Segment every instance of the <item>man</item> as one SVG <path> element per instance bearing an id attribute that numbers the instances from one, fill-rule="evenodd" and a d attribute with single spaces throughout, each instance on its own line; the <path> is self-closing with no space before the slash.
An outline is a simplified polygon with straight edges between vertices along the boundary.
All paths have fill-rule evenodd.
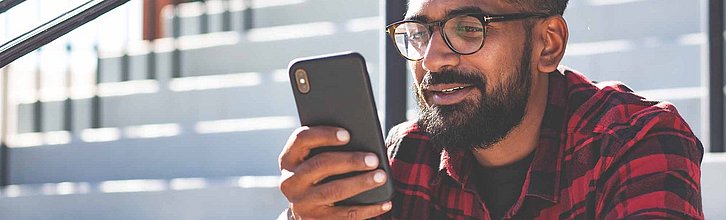
<path id="1" fill-rule="evenodd" d="M 366 153 L 329 152 L 303 160 L 311 149 L 323 146 L 338 146 L 347 143 L 350 134 L 338 127 L 303 127 L 293 133 L 280 156 L 280 165 L 284 179 L 280 188 L 290 202 L 289 219 L 364 219 L 378 216 L 384 219 L 608 219 L 647 218 L 703 219 L 700 190 L 700 165 L 703 153 L 702 145 L 671 104 L 644 100 L 619 83 L 593 83 L 581 75 L 559 65 L 564 53 L 568 37 L 567 25 L 562 16 L 568 0 L 410 0 L 405 21 L 390 24 L 387 29 L 404 58 L 410 60 L 415 78 L 415 92 L 420 110 L 419 121 L 400 124 L 390 131 L 387 142 L 392 175 L 387 177 L 376 170 L 378 159 Z M 393 180 L 396 191 L 391 202 L 357 206 L 335 206 L 334 203 L 385 183 Z M 369 171 L 360 175 L 323 184 L 316 183 L 325 177 L 353 171 Z"/>

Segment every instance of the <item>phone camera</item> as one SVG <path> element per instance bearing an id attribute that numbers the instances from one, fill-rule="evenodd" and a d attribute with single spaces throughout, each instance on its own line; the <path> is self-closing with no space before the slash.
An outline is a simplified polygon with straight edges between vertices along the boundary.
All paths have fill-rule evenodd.
<path id="1" fill-rule="evenodd" d="M 302 69 L 296 69 L 294 73 L 295 81 L 297 85 L 297 88 L 300 93 L 305 94 L 309 93 L 311 89 L 310 86 L 308 75 L 306 71 Z"/>

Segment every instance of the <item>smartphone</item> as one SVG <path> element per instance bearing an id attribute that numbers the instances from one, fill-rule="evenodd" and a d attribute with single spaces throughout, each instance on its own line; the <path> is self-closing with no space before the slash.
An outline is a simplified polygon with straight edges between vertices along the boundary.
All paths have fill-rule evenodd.
<path id="1" fill-rule="evenodd" d="M 324 125 L 340 127 L 350 132 L 351 138 L 349 144 L 339 147 L 323 147 L 312 151 L 310 156 L 327 151 L 354 151 L 375 153 L 379 159 L 379 169 L 383 169 L 389 177 L 386 184 L 337 203 L 337 205 L 352 205 L 371 204 L 390 200 L 393 193 L 393 186 L 390 176 L 390 170 L 382 132 L 378 117 L 369 77 L 363 56 L 355 52 L 342 53 L 295 59 L 289 64 L 289 76 L 296 103 L 300 121 L 302 126 L 313 126 Z M 329 181 L 356 175 L 363 172 L 355 172 L 347 174 L 330 177 L 323 181 Z"/>

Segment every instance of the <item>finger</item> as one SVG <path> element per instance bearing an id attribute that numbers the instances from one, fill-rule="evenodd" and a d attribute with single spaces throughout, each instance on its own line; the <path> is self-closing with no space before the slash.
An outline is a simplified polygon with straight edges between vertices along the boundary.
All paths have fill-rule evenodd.
<path id="1" fill-rule="evenodd" d="M 350 140 L 350 136 L 349 132 L 341 128 L 326 126 L 318 126 L 310 127 L 304 126 L 295 130 L 288 140 L 283 150 L 280 155 L 279 160 L 281 169 L 286 169 L 291 170 L 302 162 L 309 153 L 311 149 L 322 147 L 340 146 L 346 144 Z"/>
<path id="2" fill-rule="evenodd" d="M 312 185 L 330 176 L 358 171 L 372 170 L 378 167 L 379 163 L 378 157 L 374 153 L 354 152 L 326 152 L 314 156 L 300 164 L 295 170 L 295 176 L 288 180 L 298 185 Z"/>
<path id="3" fill-rule="evenodd" d="M 306 204 L 330 205 L 379 186 L 385 183 L 387 178 L 385 172 L 381 169 L 368 172 L 355 176 L 341 179 L 322 184 L 309 189 L 303 196 L 300 200 Z"/>
<path id="4" fill-rule="evenodd" d="M 332 211 L 336 218 L 337 219 L 367 219 L 375 217 L 383 214 L 391 210 L 392 206 L 391 201 L 381 203 L 369 205 L 353 206 L 346 206 L 332 207 Z"/>

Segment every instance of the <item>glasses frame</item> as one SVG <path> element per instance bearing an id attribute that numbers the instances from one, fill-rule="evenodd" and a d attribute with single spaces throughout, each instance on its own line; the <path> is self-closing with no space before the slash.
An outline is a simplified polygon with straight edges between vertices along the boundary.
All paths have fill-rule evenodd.
<path id="1" fill-rule="evenodd" d="M 470 55 L 476 53 L 483 47 L 487 34 L 487 27 L 489 23 L 519 20 L 530 18 L 543 18 L 551 16 L 543 13 L 520 13 L 497 15 L 488 15 L 484 13 L 466 13 L 456 15 L 437 21 L 426 23 L 416 20 L 403 20 L 387 25 L 385 29 L 386 34 L 391 38 L 399 54 L 406 59 L 412 61 L 418 61 L 423 59 L 424 57 L 417 59 L 412 59 L 404 55 L 399 47 L 397 46 L 395 36 L 395 29 L 402 24 L 413 22 L 423 25 L 428 31 L 429 37 L 433 36 L 433 27 L 438 27 L 441 35 L 449 49 L 460 55 Z M 477 49 L 470 53 L 463 53 L 456 50 L 452 45 L 446 34 L 443 30 L 445 23 L 452 19 L 461 16 L 468 16 L 476 18 L 482 23 L 484 35 Z M 427 41 L 427 48 L 429 45 Z"/>

